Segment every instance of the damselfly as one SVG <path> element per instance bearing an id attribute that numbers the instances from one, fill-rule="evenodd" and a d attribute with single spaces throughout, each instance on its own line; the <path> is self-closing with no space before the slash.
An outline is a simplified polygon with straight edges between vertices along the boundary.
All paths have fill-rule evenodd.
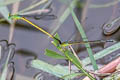
<path id="1" fill-rule="evenodd" d="M 101 43 L 110 42 L 116 42 L 113 40 L 99 40 L 93 41 L 89 41 L 75 42 L 62 42 L 58 39 L 56 38 L 52 35 L 43 29 L 36 25 L 32 23 L 32 22 L 25 18 L 21 16 L 17 15 L 9 15 L 9 18 L 14 19 L 20 19 L 24 21 L 25 21 L 33 26 L 44 33 L 45 34 L 52 38 L 53 39 L 57 40 L 61 46 L 65 47 L 70 45 L 79 44 L 92 43 L 100 43 L 103 42 Z"/>

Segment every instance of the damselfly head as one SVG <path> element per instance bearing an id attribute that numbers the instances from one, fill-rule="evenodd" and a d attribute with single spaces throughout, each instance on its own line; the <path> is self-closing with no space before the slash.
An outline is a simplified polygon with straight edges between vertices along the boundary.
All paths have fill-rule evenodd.
<path id="1" fill-rule="evenodd" d="M 9 13 L 8 16 L 9 20 L 11 17 L 11 13 Z"/>
<path id="2" fill-rule="evenodd" d="M 13 14 L 9 13 L 8 18 L 11 19 L 20 19 L 21 17 L 16 14 L 12 15 Z"/>

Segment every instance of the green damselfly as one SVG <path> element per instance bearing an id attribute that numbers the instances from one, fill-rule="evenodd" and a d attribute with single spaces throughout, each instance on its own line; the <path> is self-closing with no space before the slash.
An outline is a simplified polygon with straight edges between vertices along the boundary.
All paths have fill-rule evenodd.
<path id="1" fill-rule="evenodd" d="M 57 40 L 60 45 L 64 47 L 71 45 L 79 44 L 92 43 L 100 43 L 111 42 L 115 42 L 115 40 L 98 40 L 92 41 L 88 41 L 74 42 L 69 42 L 71 41 L 66 42 L 62 42 L 58 39 L 57 39 L 52 35 L 40 27 L 36 25 L 27 19 L 19 15 L 9 15 L 9 18 L 14 19 L 20 19 L 24 21 L 25 21 L 33 26 L 44 33 L 45 34 L 52 38 L 53 39 Z"/>

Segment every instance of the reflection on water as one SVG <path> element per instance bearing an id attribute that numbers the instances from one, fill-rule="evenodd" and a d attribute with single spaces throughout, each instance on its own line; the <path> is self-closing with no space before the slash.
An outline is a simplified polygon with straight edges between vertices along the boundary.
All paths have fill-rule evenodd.
<path id="1" fill-rule="evenodd" d="M 33 56 L 35 60 L 37 58 L 37 54 L 29 50 L 21 49 L 18 50 L 16 50 L 16 53 L 22 55 L 23 57 L 28 56 L 26 57 Z"/>
<path id="2" fill-rule="evenodd" d="M 0 58 L 1 56 L 0 60 L 0 64 L 4 64 L 5 63 L 7 59 L 8 58 L 8 59 L 8 63 L 9 61 L 10 63 L 13 58 L 15 53 L 15 44 L 14 43 L 8 44 L 8 41 L 6 40 L 0 40 L 0 49 L 1 47 L 0 51 L 1 49 L 0 54 Z M 8 56 L 8 55 L 10 51 L 10 56 L 9 59 Z"/>
<path id="3" fill-rule="evenodd" d="M 0 73 L 2 74 L 6 74 L 5 73 L 9 76 L 7 78 L 10 80 L 12 80 L 14 76 L 15 69 L 14 66 L 14 62 L 12 60 L 14 56 L 15 52 L 15 44 L 14 43 L 8 44 L 8 41 L 6 40 L 0 40 L 0 58 L 1 56 L 0 61 Z M 7 68 L 7 74 L 5 70 L 5 69 Z M 2 76 L 3 75 L 1 75 L 1 76 Z"/>
<path id="4" fill-rule="evenodd" d="M 8 72 L 7 73 L 9 74 L 7 78 L 9 80 L 14 80 L 15 70 L 14 62 L 10 62 L 8 65 Z"/>

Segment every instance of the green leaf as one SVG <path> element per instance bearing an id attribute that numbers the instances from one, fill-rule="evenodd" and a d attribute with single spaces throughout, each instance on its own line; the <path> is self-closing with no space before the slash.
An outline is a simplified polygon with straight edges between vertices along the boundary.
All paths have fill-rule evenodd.
<path id="1" fill-rule="evenodd" d="M 94 55 L 95 59 L 96 60 L 97 60 L 104 57 L 104 56 L 108 55 L 113 52 L 120 49 L 120 42 L 118 43 L 117 43 L 99 52 Z M 85 66 L 91 63 L 90 60 L 90 58 L 88 57 L 83 60 L 82 61 L 83 65 Z"/>
<path id="2" fill-rule="evenodd" d="M 58 53 L 54 51 L 47 49 L 46 48 L 45 55 L 47 56 L 58 59 L 66 59 L 66 57 L 61 55 Z"/>
<path id="3" fill-rule="evenodd" d="M 60 40 L 60 38 L 57 32 L 54 37 L 56 38 L 56 39 L 53 40 L 55 41 L 52 41 L 53 45 L 60 51 L 62 52 L 63 50 L 59 42 L 57 41 L 59 40 Z M 58 39 L 58 40 L 56 40 L 57 39 Z"/>
<path id="4" fill-rule="evenodd" d="M 53 44 L 57 47 L 58 51 L 59 50 L 63 53 L 64 53 L 65 56 L 72 62 L 76 65 L 78 65 L 76 66 L 80 69 L 82 66 L 78 60 L 77 61 L 76 57 L 71 53 L 72 52 L 67 49 L 65 47 L 63 51 L 63 47 L 59 46 L 61 45 L 57 46 L 56 46 L 57 42 L 55 39 L 53 42 Z M 60 39 L 59 35 L 56 33 L 54 37 L 58 39 Z"/>
<path id="5" fill-rule="evenodd" d="M 76 77 L 77 76 L 82 76 L 86 74 L 83 73 L 70 73 L 72 74 L 65 75 L 60 78 L 65 79 L 72 79 Z"/>
<path id="6" fill-rule="evenodd" d="M 76 65 L 81 71 L 82 65 L 74 55 L 75 54 L 70 53 L 72 52 L 66 49 L 64 52 L 65 56 L 73 63 L 75 64 L 73 65 Z"/>
<path id="7" fill-rule="evenodd" d="M 66 49 L 64 53 L 67 58 L 78 68 L 87 76 L 92 80 L 96 80 L 87 72 L 86 72 L 82 66 L 82 65 L 78 60 L 70 51 Z"/>
<path id="8" fill-rule="evenodd" d="M 54 43 L 57 44 L 58 44 L 58 41 L 56 39 L 61 40 L 60 39 L 60 37 L 57 32 L 54 36 L 56 38 L 55 40 L 54 38 Z"/>
<path id="9" fill-rule="evenodd" d="M 79 61 L 71 52 L 71 50 L 70 52 L 67 48 L 63 47 L 60 45 L 57 46 L 55 45 L 59 51 L 60 50 L 63 54 L 64 52 L 64 54 L 68 59 L 69 60 L 78 68 L 87 76 L 92 80 L 95 80 L 93 77 L 82 68 L 82 65 Z M 54 37 L 59 38 L 58 35 L 58 34 Z M 53 41 L 54 43 L 52 44 L 55 44 L 55 41 Z"/>
<path id="10" fill-rule="evenodd" d="M 57 33 L 53 36 L 56 38 L 60 40 L 60 37 L 58 33 Z"/>
<path id="11" fill-rule="evenodd" d="M 37 69 L 40 69 L 44 71 L 54 75 L 61 78 L 62 76 L 67 75 L 69 74 L 69 70 L 60 65 L 58 65 L 54 66 L 43 61 L 39 60 L 32 60 L 31 63 L 31 67 L 33 67 Z M 75 73 L 73 71 L 70 73 Z"/>
<path id="12" fill-rule="evenodd" d="M 82 27 L 82 26 L 79 21 L 73 10 L 70 8 L 71 10 L 72 16 L 77 28 L 78 28 L 79 31 L 83 40 L 84 41 L 88 41 L 88 40 L 83 28 Z M 85 47 L 86 47 L 91 61 L 94 69 L 95 70 L 99 69 L 98 68 L 98 67 L 94 58 L 92 50 L 89 44 L 90 43 L 85 43 Z"/>

